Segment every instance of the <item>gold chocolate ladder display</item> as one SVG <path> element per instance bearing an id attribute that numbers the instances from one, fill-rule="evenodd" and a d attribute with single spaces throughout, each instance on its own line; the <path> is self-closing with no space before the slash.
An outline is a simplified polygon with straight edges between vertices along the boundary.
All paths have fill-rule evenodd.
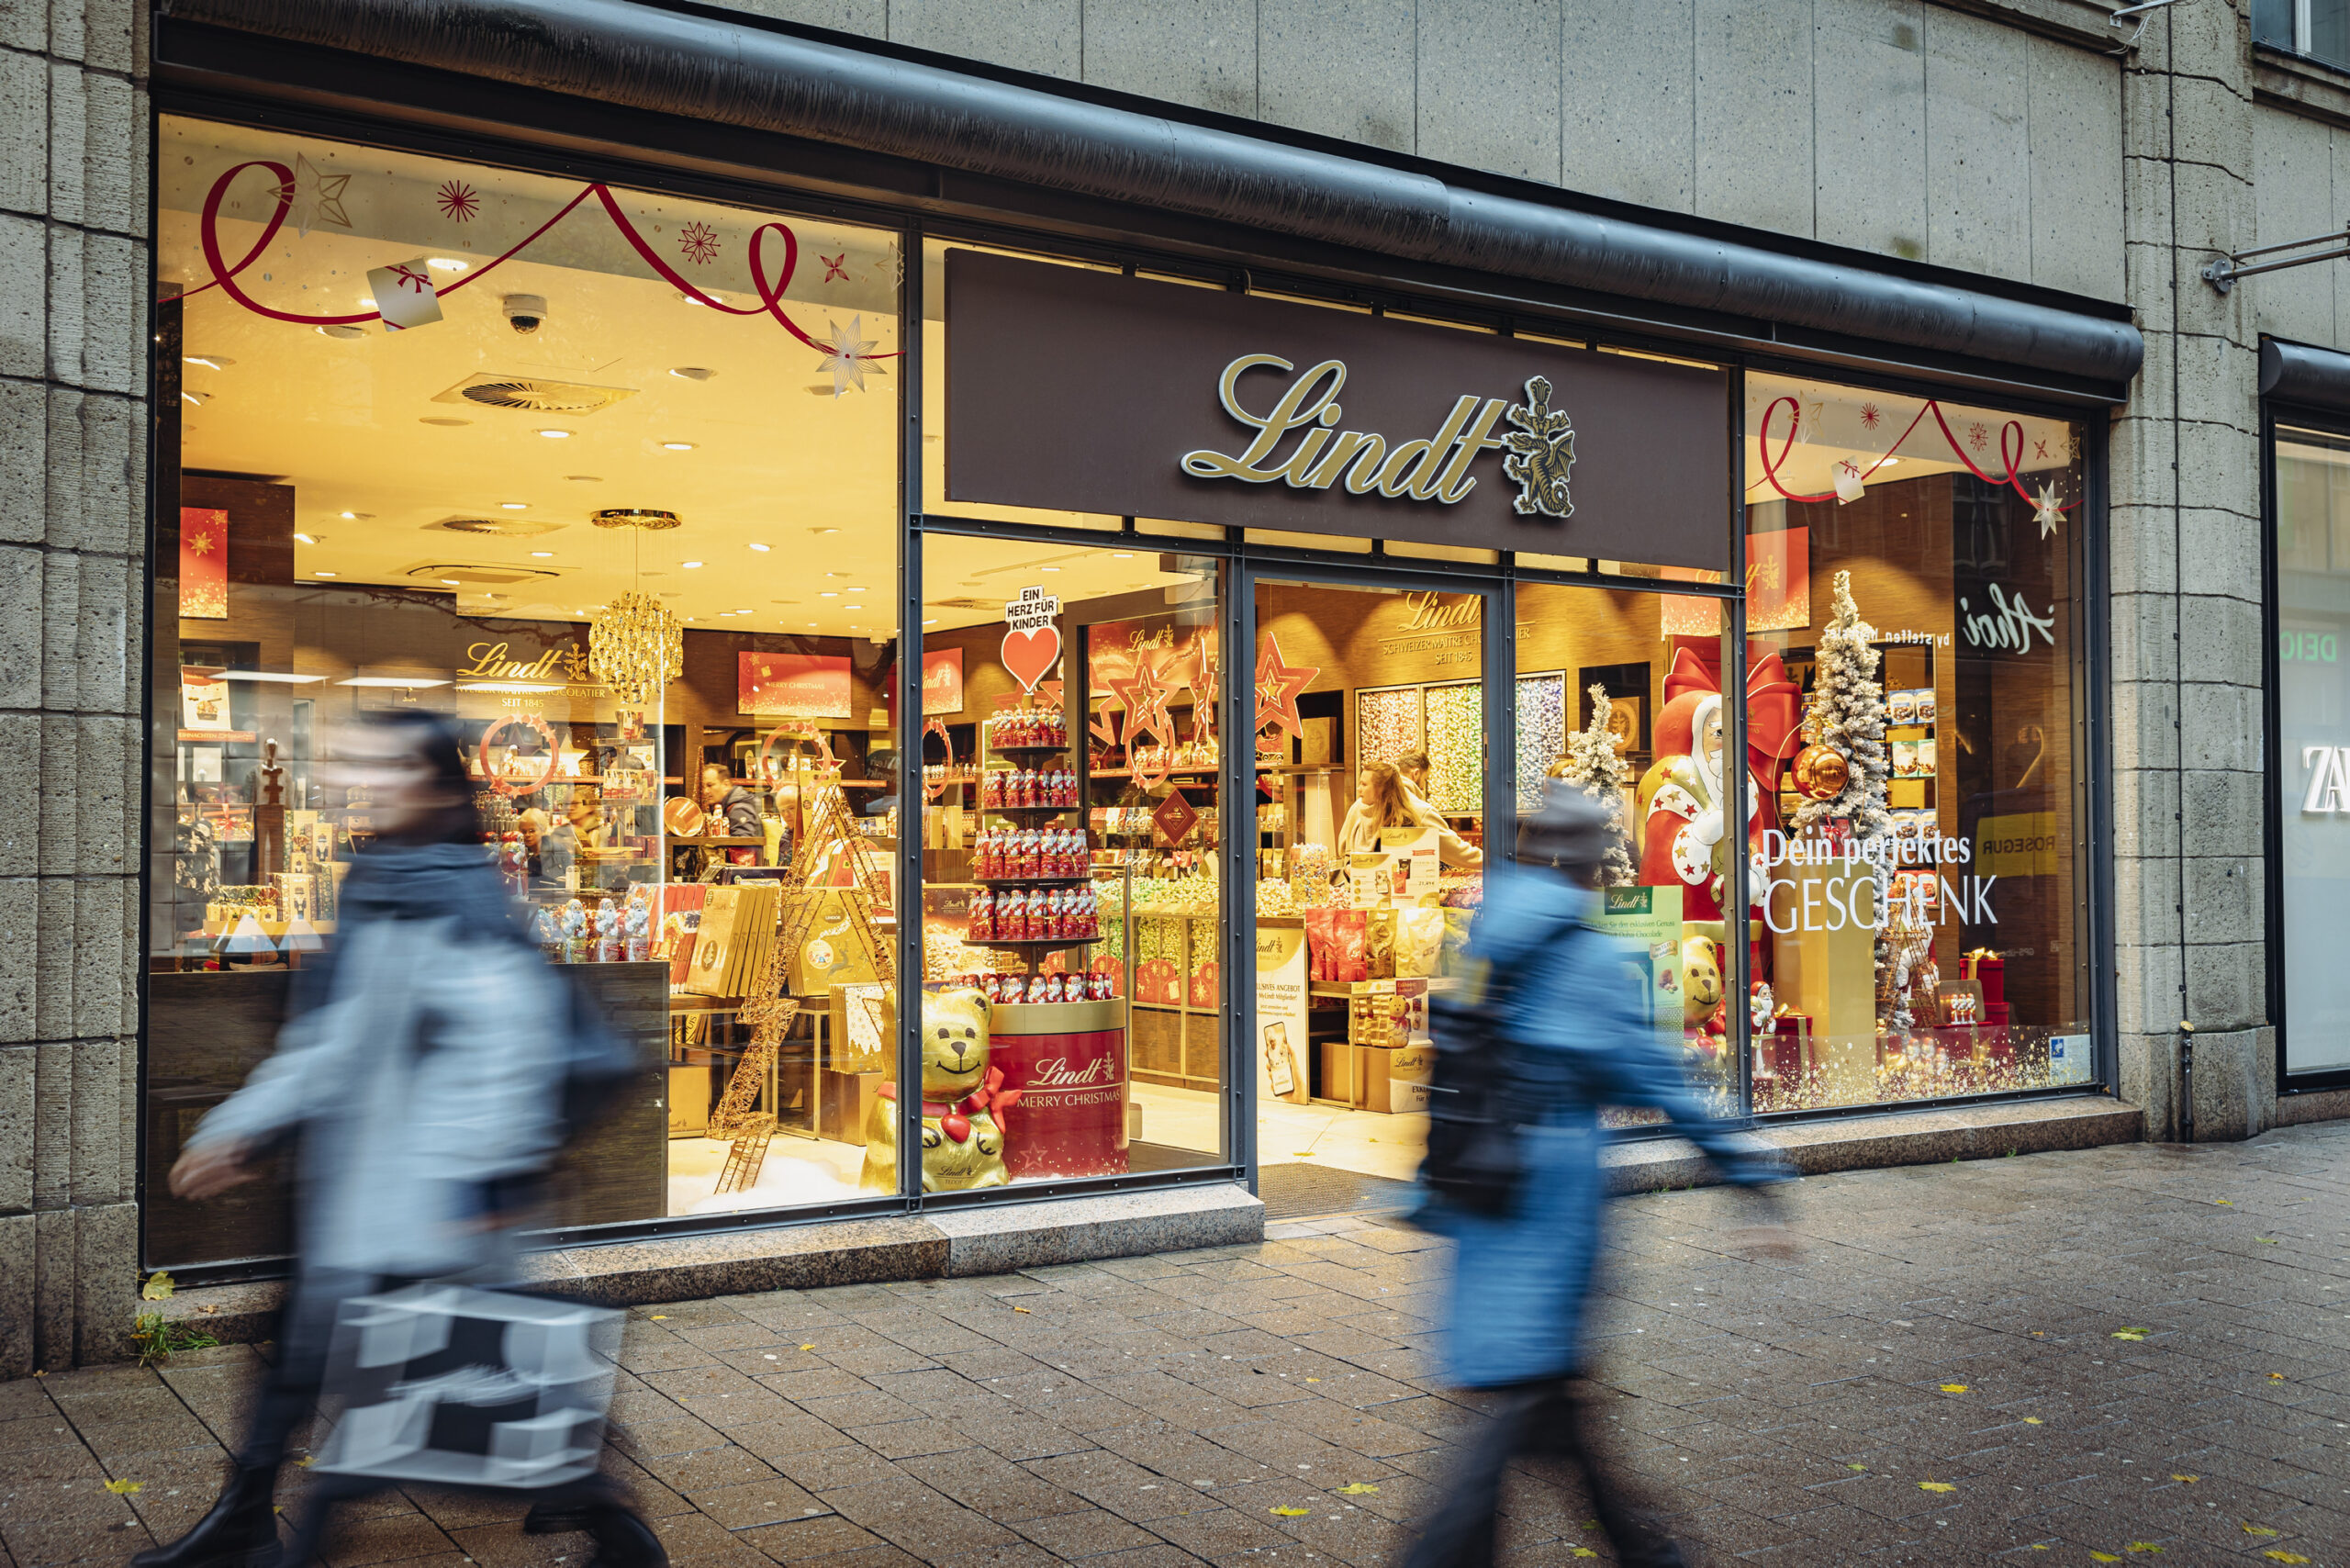
<path id="1" fill-rule="evenodd" d="M 889 880 L 860 851 L 838 782 L 818 783 L 805 843 L 797 848 L 789 875 L 779 879 L 785 894 L 778 941 L 744 1001 L 741 1016 L 752 1030 L 751 1041 L 709 1119 L 708 1137 L 732 1140 L 715 1191 L 721 1194 L 746 1191 L 756 1182 L 778 1123 L 775 1114 L 751 1111 L 803 1000 L 782 994 L 792 958 L 802 948 L 821 906 L 821 890 L 809 881 L 811 868 L 833 863 L 827 848 L 845 857 L 856 879 L 850 890 L 865 895 L 843 900 L 858 936 L 865 943 L 886 994 L 895 982 L 895 953 L 877 937 L 867 911 L 867 902 L 890 899 Z"/>

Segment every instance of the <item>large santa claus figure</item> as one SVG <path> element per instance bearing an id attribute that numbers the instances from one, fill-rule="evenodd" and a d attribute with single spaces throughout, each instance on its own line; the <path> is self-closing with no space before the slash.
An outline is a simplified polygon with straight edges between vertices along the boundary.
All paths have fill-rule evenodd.
<path id="1" fill-rule="evenodd" d="M 1775 654 L 1751 648 L 1748 687 L 1749 766 L 1736 769 L 1739 790 L 1728 788 L 1722 700 L 1714 674 L 1685 648 L 1679 650 L 1666 681 L 1667 700 L 1654 730 L 1657 759 L 1644 774 L 1636 795 L 1636 813 L 1640 824 L 1640 884 L 1683 888 L 1683 919 L 1689 922 L 1719 921 L 1728 900 L 1729 854 L 1742 841 L 1757 867 L 1749 887 L 1759 884 L 1759 859 L 1765 832 L 1777 825 L 1775 775 L 1781 755 L 1791 744 L 1797 690 Z"/>

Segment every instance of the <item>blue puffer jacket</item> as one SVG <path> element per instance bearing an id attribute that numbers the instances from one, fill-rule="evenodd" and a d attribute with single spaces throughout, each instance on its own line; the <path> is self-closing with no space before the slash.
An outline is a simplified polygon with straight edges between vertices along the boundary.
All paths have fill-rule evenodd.
<path id="1" fill-rule="evenodd" d="M 1789 1174 L 1765 1146 L 1707 1117 L 1686 1089 L 1675 1042 L 1636 1011 L 1640 990 L 1627 983 L 1621 968 L 1634 958 L 1622 943 L 1585 924 L 1597 896 L 1551 873 L 1494 869 L 1471 950 L 1519 978 L 1503 1016 L 1507 1032 L 1522 1045 L 1528 1102 L 1543 1107 L 1539 1122 L 1522 1132 L 1526 1175 L 1510 1213 L 1477 1215 L 1432 1200 L 1421 1215 L 1423 1223 L 1459 1244 L 1449 1309 L 1448 1366 L 1453 1383 L 1463 1387 L 1494 1387 L 1567 1375 L 1583 1369 L 1583 1321 L 1599 1242 L 1602 1203 L 1599 1107 L 1655 1108 L 1719 1165 L 1733 1183 L 1754 1187 Z"/>

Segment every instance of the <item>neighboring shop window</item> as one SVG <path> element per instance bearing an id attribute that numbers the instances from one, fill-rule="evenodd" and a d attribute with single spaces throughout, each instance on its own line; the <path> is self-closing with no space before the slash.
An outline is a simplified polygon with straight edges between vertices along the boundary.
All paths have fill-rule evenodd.
<path id="1" fill-rule="evenodd" d="M 923 749 L 923 1189 L 930 1193 L 1225 1162 L 1224 946 L 1226 913 L 1217 859 L 1228 819 L 1219 798 L 1219 566 L 1135 548 L 1083 548 L 925 532 Z"/>
<path id="2" fill-rule="evenodd" d="M 2275 445 L 2279 797 L 2276 808 L 2281 831 L 2282 951 L 2286 1071 L 2305 1072 L 2350 1069 L 2350 972 L 2329 940 L 2350 887 L 2350 726 L 2346 726 L 2344 645 L 2350 639 L 2350 440 L 2313 431 L 2278 427 Z"/>
<path id="3" fill-rule="evenodd" d="M 2091 1074 L 2086 963 L 2077 923 L 2082 778 L 2076 724 L 2076 531 L 2086 525 L 2078 429 L 2063 420 L 1757 374 L 1747 382 L 1749 751 L 1775 759 L 1755 780 L 1776 823 L 1753 847 L 1755 980 L 1771 987 L 1768 1016 L 1755 1037 L 1753 1102 L 1758 1112 L 2086 1082 Z"/>
<path id="4" fill-rule="evenodd" d="M 414 706 L 451 715 L 462 730 L 494 857 L 552 958 L 572 969 L 663 1064 L 639 1098 L 573 1157 L 560 1223 L 581 1224 L 845 1200 L 899 1184 L 890 1138 L 894 792 L 900 255 L 893 232 L 254 129 L 167 118 L 158 151 L 159 425 L 148 1150 L 150 1262 L 263 1255 L 285 1245 L 274 1199 L 259 1187 L 204 1206 L 173 1202 L 161 1185 L 187 1131 L 270 1052 L 289 972 L 335 946 L 340 881 L 371 839 L 368 804 L 334 782 L 336 733 L 371 710 Z"/>
<path id="5" fill-rule="evenodd" d="M 1729 925 L 1737 850 L 1776 823 L 1773 795 L 1749 782 L 1747 832 L 1723 829 L 1726 804 L 1736 794 L 1738 771 L 1725 756 L 1723 601 L 1715 598 L 1525 582 L 1517 589 L 1516 803 L 1521 812 L 1535 810 L 1548 779 L 1563 778 L 1613 804 L 1624 841 L 1604 869 L 1598 924 L 1626 944 L 1641 1014 L 1679 1058 L 1702 1104 L 1718 1115 L 1741 1114 L 1735 1050 L 1740 960 Z M 1617 1126 L 1655 1119 L 1650 1114 L 1610 1111 L 1604 1119 Z M 1750 753 L 1749 778 L 1768 777 L 1769 757 Z"/>

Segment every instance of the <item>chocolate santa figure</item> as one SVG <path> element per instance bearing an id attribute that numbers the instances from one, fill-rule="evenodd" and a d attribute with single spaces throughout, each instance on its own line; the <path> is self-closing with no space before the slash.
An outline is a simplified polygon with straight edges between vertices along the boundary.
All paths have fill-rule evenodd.
<path id="1" fill-rule="evenodd" d="M 1641 827 L 1640 883 L 1683 889 L 1682 918 L 1693 921 L 1720 919 L 1727 894 L 1728 846 L 1760 830 L 1761 795 L 1751 778 L 1742 778 L 1743 804 L 1729 800 L 1726 792 L 1721 697 L 1717 693 L 1692 691 L 1673 699 L 1662 711 L 1657 729 L 1658 759 L 1643 777 L 1637 794 Z M 1734 838 L 1726 828 L 1726 806 L 1737 811 L 1741 832 Z"/>

